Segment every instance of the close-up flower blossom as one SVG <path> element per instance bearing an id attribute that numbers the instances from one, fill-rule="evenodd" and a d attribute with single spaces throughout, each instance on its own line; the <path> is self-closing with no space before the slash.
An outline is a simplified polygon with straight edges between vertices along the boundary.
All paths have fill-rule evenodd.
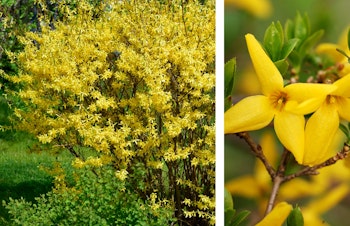
<path id="1" fill-rule="evenodd" d="M 307 123 L 305 129 L 305 154 L 303 158 L 302 163 L 306 165 L 314 165 L 320 163 L 333 155 L 335 149 L 333 145 L 337 145 L 333 141 L 337 131 L 338 131 L 340 120 L 350 121 L 350 91 L 349 87 L 350 81 L 350 74 L 343 77 L 332 84 L 335 88 L 325 99 L 323 103 L 310 118 Z"/>
<path id="2" fill-rule="evenodd" d="M 334 89 L 332 86 L 323 84 L 312 84 L 298 83 L 284 86 L 283 79 L 277 68 L 265 52 L 253 35 L 249 34 L 246 37 L 248 49 L 259 81 L 261 85 L 262 95 L 256 95 L 245 98 L 229 109 L 225 114 L 225 134 L 231 133 L 235 133 L 260 129 L 266 126 L 274 119 L 274 128 L 279 139 L 286 148 L 292 152 L 298 162 L 301 162 L 304 154 L 304 130 L 305 122 L 304 115 L 315 111 L 329 93 Z"/>
<path id="3" fill-rule="evenodd" d="M 350 201 L 350 80 L 350 30 L 347 9 L 350 3 L 345 0 L 330 4 L 324 0 L 317 3 L 273 0 L 257 2 L 253 0 L 245 1 L 225 0 L 225 50 L 224 81 L 225 187 L 225 202 L 232 200 L 233 211 L 225 205 L 225 226 L 239 225 L 244 226 L 286 226 L 348 226 L 347 217 Z M 268 4 L 271 11 L 267 11 L 265 7 L 257 7 Z M 266 21 L 270 16 L 274 20 Z"/>

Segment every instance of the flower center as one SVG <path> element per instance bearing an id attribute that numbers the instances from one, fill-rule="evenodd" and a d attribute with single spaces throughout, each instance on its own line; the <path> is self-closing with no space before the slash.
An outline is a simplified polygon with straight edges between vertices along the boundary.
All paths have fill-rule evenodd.
<path id="1" fill-rule="evenodd" d="M 288 99 L 288 97 L 287 93 L 286 93 L 279 91 L 277 92 L 276 92 L 270 96 L 270 98 L 272 102 L 273 107 L 277 110 L 281 111 L 286 103 Z"/>
<path id="2" fill-rule="evenodd" d="M 329 104 L 334 104 L 339 100 L 340 102 L 340 97 L 338 96 L 331 95 L 327 95 L 326 99 L 326 103 Z"/>

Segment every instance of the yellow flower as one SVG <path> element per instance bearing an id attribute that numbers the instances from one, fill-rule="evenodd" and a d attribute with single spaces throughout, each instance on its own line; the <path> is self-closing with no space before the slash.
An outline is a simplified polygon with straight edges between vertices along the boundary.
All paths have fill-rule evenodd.
<path id="1" fill-rule="evenodd" d="M 284 221 L 285 221 L 289 214 L 292 210 L 292 206 L 289 204 L 285 202 L 280 202 L 282 203 L 278 203 L 268 215 L 261 221 L 255 226 L 269 226 L 273 225 L 274 226 L 278 226 L 282 225 Z"/>
<path id="2" fill-rule="evenodd" d="M 321 215 L 327 211 L 332 208 L 342 200 L 349 192 L 349 186 L 346 184 L 342 184 L 332 189 L 332 190 L 322 197 L 315 200 L 311 202 L 304 208 L 302 208 L 303 215 L 305 223 L 305 226 L 322 226 L 329 225 L 324 222 L 324 220 L 320 218 L 320 214 Z"/>
<path id="3" fill-rule="evenodd" d="M 303 158 L 302 163 L 306 165 L 314 165 L 322 162 L 334 154 L 331 150 L 334 144 L 333 139 L 334 141 L 339 126 L 340 118 L 350 121 L 350 90 L 348 87 L 350 83 L 350 74 L 345 76 L 333 83 L 336 89 L 329 94 L 325 99 L 323 103 L 317 111 L 311 116 L 306 125 L 305 130 L 305 154 Z"/>
<path id="4" fill-rule="evenodd" d="M 225 0 L 225 5 L 232 5 L 240 9 L 246 10 L 246 11 L 259 18 L 266 18 L 270 16 L 272 11 L 272 7 L 270 1 L 268 0 Z"/>
<path id="5" fill-rule="evenodd" d="M 323 43 L 319 45 L 316 49 L 316 52 L 319 53 L 324 54 L 328 56 L 333 60 L 338 63 L 344 64 L 345 68 L 340 71 L 340 75 L 342 76 L 347 74 L 350 73 L 350 64 L 348 64 L 348 58 L 336 50 L 339 49 L 343 51 L 348 55 L 350 55 L 350 51 L 348 47 L 347 40 L 347 35 L 350 28 L 350 26 L 348 26 L 342 33 L 339 40 L 337 44 L 329 43 Z"/>
<path id="6" fill-rule="evenodd" d="M 292 152 L 298 162 L 301 163 L 304 155 L 304 132 L 305 120 L 303 115 L 315 111 L 325 99 L 326 95 L 335 89 L 331 85 L 298 83 L 289 85 L 284 87 L 283 79 L 279 71 L 252 34 L 247 34 L 246 39 L 249 52 L 261 86 L 262 95 L 257 95 L 248 97 L 242 100 L 225 112 L 224 122 L 225 120 L 224 133 L 235 133 L 260 129 L 268 125 L 274 118 L 274 128 L 279 139 L 284 146 Z"/>

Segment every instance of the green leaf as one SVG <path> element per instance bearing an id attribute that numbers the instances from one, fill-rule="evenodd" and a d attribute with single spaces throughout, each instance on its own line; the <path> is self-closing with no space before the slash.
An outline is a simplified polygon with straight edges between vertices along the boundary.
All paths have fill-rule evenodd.
<path id="1" fill-rule="evenodd" d="M 264 45 L 265 49 L 269 55 L 273 62 L 279 60 L 280 55 L 283 44 L 283 34 L 282 30 L 281 25 L 278 21 L 276 26 L 274 22 L 272 22 L 272 24 L 266 29 L 264 37 Z"/>
<path id="2" fill-rule="evenodd" d="M 305 40 L 302 44 L 299 49 L 299 52 L 302 57 L 304 57 L 307 52 L 320 40 L 324 33 L 324 31 L 322 30 L 318 30 L 318 31 L 314 33 Z"/>
<path id="3" fill-rule="evenodd" d="M 295 18 L 294 36 L 296 38 L 298 38 L 302 40 L 306 39 L 308 35 L 309 31 L 309 26 L 308 19 L 306 16 L 302 17 L 299 12 L 298 12 Z"/>
<path id="4" fill-rule="evenodd" d="M 225 72 L 224 70 L 225 75 L 224 80 L 225 85 L 224 92 L 225 98 L 231 95 L 232 93 L 234 82 L 234 78 L 236 70 L 236 58 L 233 58 L 227 62 L 224 67 Z"/>
<path id="5" fill-rule="evenodd" d="M 230 192 L 225 188 L 224 191 L 224 211 L 231 209 L 235 208 L 234 207 L 234 205 L 232 197 Z"/>
<path id="6" fill-rule="evenodd" d="M 231 210 L 226 210 L 225 213 L 225 217 L 224 215 L 225 219 L 225 225 L 232 225 L 232 224 L 234 217 L 236 211 L 233 209 L 229 209 Z"/>
<path id="7" fill-rule="evenodd" d="M 287 71 L 289 66 L 288 62 L 284 59 L 280 60 L 275 62 L 274 63 L 282 75 L 283 76 Z"/>
<path id="8" fill-rule="evenodd" d="M 296 51 L 292 51 L 289 56 L 288 58 L 290 61 L 292 66 L 296 71 L 296 73 L 299 73 L 301 65 L 302 58 L 301 58 L 300 54 Z"/>
<path id="9" fill-rule="evenodd" d="M 348 127 L 347 127 L 343 124 L 340 123 L 339 125 L 340 131 L 341 129 L 343 133 L 348 137 L 349 137 L 349 131 Z"/>
<path id="10" fill-rule="evenodd" d="M 295 48 L 300 40 L 295 38 L 291 39 L 289 39 L 284 45 L 282 49 L 281 58 L 282 59 L 286 59 L 289 55 Z"/>
<path id="11" fill-rule="evenodd" d="M 228 98 L 227 96 L 224 100 L 224 112 L 226 112 L 232 105 L 232 100 L 230 95 Z"/>
<path id="12" fill-rule="evenodd" d="M 242 211 L 234 216 L 234 217 L 231 224 L 233 226 L 237 226 L 245 220 L 250 213 L 250 211 L 244 210 Z"/>
<path id="13" fill-rule="evenodd" d="M 293 21 L 289 19 L 288 19 L 285 24 L 284 31 L 285 29 L 285 36 L 287 41 L 294 38 L 294 28 L 295 26 Z"/>
<path id="14" fill-rule="evenodd" d="M 291 212 L 288 217 L 287 220 L 287 226 L 304 226 L 304 221 L 302 213 L 299 207 L 297 205 Z"/>

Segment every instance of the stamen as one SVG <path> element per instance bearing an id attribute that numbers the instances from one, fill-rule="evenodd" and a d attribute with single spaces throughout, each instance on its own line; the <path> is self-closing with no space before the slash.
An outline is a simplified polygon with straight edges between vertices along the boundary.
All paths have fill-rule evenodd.
<path id="1" fill-rule="evenodd" d="M 270 96 L 273 105 L 275 109 L 279 110 L 279 111 L 283 109 L 284 106 L 288 99 L 287 94 L 282 92 L 277 92 Z"/>

